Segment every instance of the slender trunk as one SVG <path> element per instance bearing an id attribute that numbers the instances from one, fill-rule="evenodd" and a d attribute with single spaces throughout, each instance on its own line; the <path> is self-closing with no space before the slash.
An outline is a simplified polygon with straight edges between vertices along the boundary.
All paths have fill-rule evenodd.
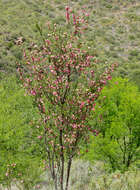
<path id="1" fill-rule="evenodd" d="M 54 153 L 52 157 L 51 156 L 50 152 L 47 146 L 46 129 L 45 128 L 45 134 L 44 132 L 45 136 L 45 141 L 44 142 L 46 146 L 46 151 L 48 156 L 49 164 L 49 169 L 54 183 L 55 189 L 55 190 L 59 190 L 58 189 L 57 186 L 58 188 L 57 183 L 57 177 L 55 173 L 54 166 Z"/>
<path id="2" fill-rule="evenodd" d="M 49 156 L 49 166 L 51 175 L 54 183 L 55 189 L 56 190 L 58 190 L 57 181 L 57 175 L 55 174 L 54 163 L 54 159 L 52 156 L 51 158 L 49 154 L 48 158 Z M 51 159 L 52 159 L 52 160 L 51 161 Z"/>
<path id="3" fill-rule="evenodd" d="M 63 183 L 64 179 L 63 181 L 64 173 L 64 156 L 63 147 L 62 134 L 62 130 L 60 130 L 60 140 L 59 138 L 61 147 L 60 155 L 61 159 L 61 169 L 60 180 L 60 184 L 61 190 L 65 190 L 63 188 Z"/>
<path id="4" fill-rule="evenodd" d="M 55 178 L 54 182 L 55 186 L 55 190 L 58 190 L 57 185 L 57 178 Z"/>
<path id="5" fill-rule="evenodd" d="M 123 141 L 124 145 L 123 156 L 123 164 L 126 165 L 126 148 L 127 148 L 125 136 L 124 135 Z"/>
<path id="6" fill-rule="evenodd" d="M 133 154 L 130 152 L 129 151 L 128 157 L 127 164 L 126 162 L 126 166 L 128 169 L 131 163 L 132 157 L 133 159 Z"/>
<path id="7" fill-rule="evenodd" d="M 68 190 L 69 179 L 70 175 L 70 171 L 72 162 L 72 158 L 70 157 L 68 162 L 67 173 L 66 185 L 65 190 Z"/>
<path id="8" fill-rule="evenodd" d="M 55 172 L 54 160 L 54 156 L 52 159 L 52 168 L 53 172 L 52 175 L 53 173 L 53 177 L 55 188 L 55 190 L 57 190 L 57 176 Z"/>

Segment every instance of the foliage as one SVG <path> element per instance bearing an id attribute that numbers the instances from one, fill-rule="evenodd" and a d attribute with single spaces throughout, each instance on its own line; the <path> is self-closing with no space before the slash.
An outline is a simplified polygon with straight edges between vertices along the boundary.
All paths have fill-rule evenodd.
<path id="1" fill-rule="evenodd" d="M 33 137 L 31 129 L 29 126 L 29 122 L 33 119 L 33 120 L 38 117 L 34 107 L 33 106 L 31 97 L 25 97 L 23 88 L 22 90 L 19 84 L 16 80 L 14 76 L 9 78 L 1 81 L 0 86 L 0 99 L 2 100 L 0 103 L 0 148 L 1 146 L 0 153 L 0 184 L 10 187 L 12 183 L 17 184 L 21 184 L 27 189 L 31 189 L 31 187 L 35 185 L 39 178 L 41 170 L 41 157 L 37 149 L 35 149 L 34 144 L 37 140 L 37 134 Z M 34 148 L 36 152 L 34 154 Z M 32 138 L 32 143 L 31 141 Z"/>
<path id="2" fill-rule="evenodd" d="M 92 138 L 92 143 L 89 148 L 89 156 L 91 160 L 94 157 L 109 162 L 113 170 L 117 169 L 122 170 L 128 169 L 132 163 L 140 159 L 140 113 L 139 109 L 140 105 L 140 94 L 137 87 L 132 83 L 130 83 L 127 79 L 115 78 L 109 84 L 103 91 L 95 108 L 96 111 L 92 115 L 90 119 L 90 125 L 95 125 L 99 133 L 98 135 Z M 90 151 L 91 148 L 91 153 Z"/>

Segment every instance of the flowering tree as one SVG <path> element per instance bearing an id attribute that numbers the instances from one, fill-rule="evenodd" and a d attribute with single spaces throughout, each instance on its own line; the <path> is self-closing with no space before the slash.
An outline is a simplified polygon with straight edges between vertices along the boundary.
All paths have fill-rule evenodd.
<path id="1" fill-rule="evenodd" d="M 86 16 L 89 17 L 84 11 L 82 16 L 71 15 L 70 9 L 67 6 L 66 11 L 66 18 L 67 22 L 65 31 L 56 25 L 48 25 L 49 32 L 46 40 L 44 40 L 44 44 L 42 48 L 37 50 L 32 51 L 30 56 L 25 55 L 25 65 L 23 64 L 19 69 L 20 77 L 27 92 L 34 97 L 35 102 L 39 110 L 41 118 L 39 121 L 39 128 L 43 128 L 43 133 L 38 136 L 44 143 L 48 165 L 53 180 L 55 185 L 55 189 L 68 190 L 68 185 L 72 160 L 78 151 L 79 145 L 81 141 L 85 141 L 88 139 L 88 135 L 92 128 L 88 127 L 86 119 L 93 108 L 94 110 L 95 101 L 98 97 L 103 87 L 110 78 L 115 65 L 112 65 L 104 70 L 104 72 L 98 76 L 95 72 L 94 67 L 96 64 L 94 57 L 84 50 L 82 34 L 87 24 Z M 66 177 L 66 181 L 64 184 L 64 174 Z M 65 165 L 66 163 L 66 169 L 64 172 Z M 41 33 L 40 27 L 39 29 Z"/>

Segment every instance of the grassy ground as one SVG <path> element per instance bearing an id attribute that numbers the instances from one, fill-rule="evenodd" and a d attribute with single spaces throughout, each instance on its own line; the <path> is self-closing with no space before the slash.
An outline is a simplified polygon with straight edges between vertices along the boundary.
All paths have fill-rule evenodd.
<path id="1" fill-rule="evenodd" d="M 130 171 L 123 174 L 121 174 L 118 170 L 114 173 L 109 174 L 105 169 L 104 167 L 104 163 L 100 162 L 96 162 L 93 166 L 91 163 L 85 161 L 79 160 L 74 160 L 71 172 L 70 185 L 69 183 L 70 190 L 139 190 L 140 188 L 140 171 Z M 36 190 L 38 189 L 42 190 L 46 190 L 46 189 L 50 190 L 54 190 L 54 187 L 50 177 L 49 174 L 45 173 L 40 181 L 41 182 L 37 184 L 35 188 L 32 189 Z M 17 190 L 20 188 L 17 188 L 13 183 L 12 189 L 10 190 Z M 21 190 L 24 190 L 21 186 Z M 2 188 L 1 190 L 7 190 Z"/>
<path id="2" fill-rule="evenodd" d="M 109 62 L 109 63 L 118 61 L 117 62 L 121 64 L 118 70 L 121 75 L 129 75 L 130 78 L 135 81 L 139 84 L 140 80 L 140 20 L 140 4 L 139 0 L 94 0 L 85 0 L 81 1 L 75 0 L 68 1 L 64 0 L 61 1 L 57 0 L 52 1 L 48 0 L 0 0 L 0 69 L 5 72 L 15 72 L 16 62 L 22 60 L 22 49 L 16 45 L 21 37 L 25 48 L 30 48 L 33 44 L 33 42 L 39 42 L 40 38 L 36 28 L 36 22 L 45 25 L 46 22 L 51 21 L 61 24 L 65 22 L 64 15 L 65 6 L 68 5 L 72 7 L 77 11 L 84 7 L 89 11 L 90 15 L 90 29 L 87 34 L 87 40 L 91 49 L 94 55 L 98 56 L 101 63 Z"/>

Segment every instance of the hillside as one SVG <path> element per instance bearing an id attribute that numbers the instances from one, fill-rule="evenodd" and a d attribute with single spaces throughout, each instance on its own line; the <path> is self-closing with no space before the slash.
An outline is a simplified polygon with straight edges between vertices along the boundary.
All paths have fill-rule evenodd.
<path id="1" fill-rule="evenodd" d="M 52 21 L 58 24 L 63 24 L 65 21 L 64 14 L 66 4 L 74 8 L 75 12 L 81 9 L 79 8 L 85 7 L 90 14 L 90 29 L 87 34 L 88 43 L 94 55 L 98 57 L 101 63 L 109 62 L 111 63 L 116 61 L 121 64 L 118 70 L 121 75 L 129 75 L 129 78 L 139 83 L 140 69 L 140 63 L 139 65 L 140 57 L 140 4 L 139 0 L 127 0 L 123 1 L 117 0 L 100 0 L 92 1 L 94 0 L 73 1 L 43 0 L 0 0 L 0 69 L 5 72 L 15 72 L 15 63 L 22 60 L 22 50 L 24 46 L 26 49 L 31 47 L 33 43 L 37 43 L 40 41 L 40 37 L 36 27 L 36 23 L 40 24 L 45 28 L 45 23 Z M 23 43 L 23 47 L 22 48 L 16 44 L 22 39 Z"/>

